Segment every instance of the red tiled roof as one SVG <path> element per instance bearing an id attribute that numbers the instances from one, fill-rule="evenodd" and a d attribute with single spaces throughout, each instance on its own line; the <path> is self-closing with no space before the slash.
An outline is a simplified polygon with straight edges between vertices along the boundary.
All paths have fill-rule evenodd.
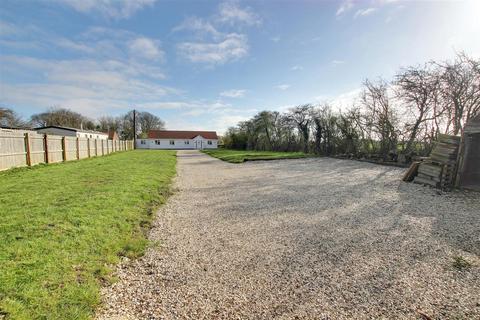
<path id="1" fill-rule="evenodd" d="M 153 139 L 192 139 L 199 135 L 206 139 L 219 139 L 215 131 L 183 131 L 161 130 L 152 130 L 148 132 L 148 138 Z"/>

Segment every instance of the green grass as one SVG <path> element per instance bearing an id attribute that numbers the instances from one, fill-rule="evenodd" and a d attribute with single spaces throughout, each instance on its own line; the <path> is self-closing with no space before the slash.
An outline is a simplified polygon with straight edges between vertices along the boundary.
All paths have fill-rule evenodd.
<path id="1" fill-rule="evenodd" d="M 149 225 L 155 208 L 164 202 L 170 191 L 170 182 L 175 173 L 176 158 L 174 151 L 137 150 L 91 159 L 53 165 L 16 169 L 0 173 L 0 319 L 90 319 L 99 301 L 100 284 L 112 281 L 110 267 L 117 262 L 121 256 L 136 257 L 142 254 L 147 244 L 145 232 Z"/>
<path id="2" fill-rule="evenodd" d="M 453 264 L 452 262 L 453 267 L 457 269 L 458 270 L 463 270 L 468 269 L 472 267 L 472 264 L 464 258 L 461 256 L 456 256 L 454 257 L 453 258 Z"/>
<path id="3" fill-rule="evenodd" d="M 300 158 L 304 158 L 308 156 L 302 152 L 283 152 L 261 151 L 246 151 L 240 150 L 218 149 L 214 150 L 203 150 L 203 152 L 211 156 L 219 159 L 225 161 L 233 163 L 241 163 L 246 161 L 261 160 L 293 159 Z"/>

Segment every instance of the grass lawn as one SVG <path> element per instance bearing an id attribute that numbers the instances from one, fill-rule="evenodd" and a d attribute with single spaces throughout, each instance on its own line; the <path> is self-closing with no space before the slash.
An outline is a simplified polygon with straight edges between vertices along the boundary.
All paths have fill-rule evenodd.
<path id="1" fill-rule="evenodd" d="M 203 150 L 203 152 L 209 155 L 228 162 L 235 163 L 241 163 L 246 161 L 259 160 L 292 159 L 303 158 L 308 156 L 302 152 L 283 152 L 261 151 L 248 151 L 240 150 L 218 149 L 214 150 Z"/>
<path id="2" fill-rule="evenodd" d="M 174 151 L 137 150 L 96 158 L 53 165 L 16 169 L 0 173 L 0 319 L 90 319 L 100 299 L 99 290 L 102 283 L 111 280 L 109 266 L 117 262 L 121 256 L 135 257 L 142 254 L 147 244 L 145 233 L 155 208 L 164 202 L 169 193 L 171 179 L 175 173 L 176 158 Z"/>

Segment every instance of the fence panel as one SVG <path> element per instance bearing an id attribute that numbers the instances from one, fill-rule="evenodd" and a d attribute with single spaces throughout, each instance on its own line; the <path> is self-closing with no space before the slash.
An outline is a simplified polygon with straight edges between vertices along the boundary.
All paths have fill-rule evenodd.
<path id="1" fill-rule="evenodd" d="M 50 135 L 47 137 L 47 141 L 48 147 L 47 145 L 49 163 L 63 162 L 63 137 L 59 136 L 56 136 Z"/>
<path id="2" fill-rule="evenodd" d="M 26 159 L 25 138 L 23 134 L 7 134 L 0 132 L 0 170 L 8 169 L 9 168 L 14 167 L 27 166 Z"/>
<path id="3" fill-rule="evenodd" d="M 75 137 L 65 137 L 65 151 L 66 161 L 75 160 L 77 160 L 77 138 Z"/>
<path id="4" fill-rule="evenodd" d="M 30 157 L 31 165 L 39 164 L 41 163 L 45 163 L 45 152 L 44 135 L 36 134 L 29 134 L 30 150 Z"/>
<path id="5" fill-rule="evenodd" d="M 78 149 L 79 159 L 83 159 L 88 157 L 88 145 L 87 138 L 78 138 Z"/>
<path id="6" fill-rule="evenodd" d="M 96 156 L 102 156 L 101 143 L 102 140 L 98 139 L 95 139 L 95 146 L 96 152 Z"/>
<path id="7" fill-rule="evenodd" d="M 96 156 L 96 146 L 95 148 L 96 139 L 90 139 L 89 142 L 89 150 L 90 148 L 89 153 L 90 157 L 92 157 Z"/>
<path id="8" fill-rule="evenodd" d="M 5 170 L 10 168 L 30 165 L 34 165 L 47 162 L 52 163 L 75 160 L 90 157 L 106 155 L 114 152 L 132 150 L 133 148 L 133 141 L 91 139 L 72 137 L 67 137 L 52 135 L 42 135 L 34 133 L 0 132 L 0 170 Z"/>
<path id="9" fill-rule="evenodd" d="M 101 145 L 102 155 L 106 155 L 107 153 L 106 144 L 106 140 L 101 140 Z"/>

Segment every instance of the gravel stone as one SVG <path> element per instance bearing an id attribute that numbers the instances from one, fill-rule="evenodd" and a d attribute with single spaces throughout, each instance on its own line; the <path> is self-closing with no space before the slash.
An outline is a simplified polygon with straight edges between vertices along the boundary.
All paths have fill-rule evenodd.
<path id="1" fill-rule="evenodd" d="M 149 236 L 152 245 L 143 257 L 135 261 L 124 260 L 115 271 L 119 281 L 101 291 L 103 302 L 96 319 L 422 319 L 421 313 L 433 319 L 480 319 L 480 193 L 460 191 L 445 193 L 415 184 L 401 182 L 403 170 L 362 162 L 325 158 L 249 162 L 242 164 L 229 164 L 195 151 L 178 151 L 178 175 L 175 182 L 176 192 L 158 212 Z M 471 267 L 459 271 L 452 263 L 458 255 L 471 262 Z"/>

